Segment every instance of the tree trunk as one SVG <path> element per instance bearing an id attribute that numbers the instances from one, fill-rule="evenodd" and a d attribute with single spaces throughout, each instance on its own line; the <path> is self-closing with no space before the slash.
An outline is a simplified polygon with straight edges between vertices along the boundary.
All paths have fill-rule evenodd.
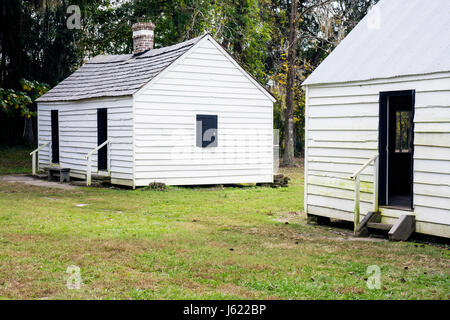
<path id="1" fill-rule="evenodd" d="M 295 148 L 294 135 L 295 126 L 294 121 L 294 108 L 295 104 L 294 99 L 294 92 L 296 69 L 295 71 L 296 63 L 296 49 L 298 41 L 297 36 L 297 28 L 298 22 L 297 20 L 298 0 L 292 0 L 291 4 L 290 27 L 288 55 L 287 63 L 288 65 L 287 79 L 286 94 L 286 106 L 284 110 L 285 134 L 285 145 L 283 157 L 283 166 L 295 166 L 294 149 Z"/>
<path id="2" fill-rule="evenodd" d="M 0 68 L 0 79 L 1 87 L 6 87 L 5 84 L 6 80 L 6 49 L 5 44 L 3 31 L 1 35 L 2 41 L 2 54 Z"/>
<path id="3" fill-rule="evenodd" d="M 34 135 L 32 118 L 27 118 L 29 117 L 25 116 L 24 121 L 24 131 L 23 135 L 24 141 L 26 145 L 31 147 L 34 146 Z"/>
<path id="4" fill-rule="evenodd" d="M 7 19 L 6 15 L 5 2 L 2 1 L 0 5 L 0 13 L 1 21 L 0 26 L 1 42 L 2 52 L 0 72 L 1 83 L 1 87 L 5 88 L 6 86 L 6 57 L 7 53 L 6 46 L 6 39 L 5 32 L 6 28 L 4 24 Z"/>

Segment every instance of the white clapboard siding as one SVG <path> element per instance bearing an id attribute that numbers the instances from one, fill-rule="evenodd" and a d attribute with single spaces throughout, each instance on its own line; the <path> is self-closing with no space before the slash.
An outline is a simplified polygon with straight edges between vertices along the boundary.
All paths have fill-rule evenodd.
<path id="1" fill-rule="evenodd" d="M 354 190 L 355 182 L 347 177 L 342 176 L 340 177 L 336 175 L 319 175 L 314 173 L 308 175 L 308 185 L 331 187 L 335 189 L 350 190 Z M 360 188 L 361 192 L 371 193 L 373 189 L 373 185 L 372 182 L 366 182 L 362 181 Z"/>
<path id="2" fill-rule="evenodd" d="M 322 131 L 329 130 L 339 130 L 343 131 L 362 130 L 378 130 L 378 118 L 372 117 L 348 117 L 343 115 L 339 118 L 334 117 L 332 118 L 309 118 L 309 130 L 318 130 Z M 313 109 L 314 107 L 312 106 L 309 108 Z M 330 107 L 334 107 L 331 104 Z"/>
<path id="3" fill-rule="evenodd" d="M 135 186 L 144 186 L 156 181 L 172 185 L 271 182 L 273 177 L 273 103 L 262 90 L 255 85 L 210 39 L 201 42 L 159 77 L 150 83 L 134 96 L 135 116 L 134 124 L 135 130 L 134 150 L 135 166 Z M 218 146 L 214 148 L 196 148 L 196 114 L 209 114 L 218 116 Z"/>
<path id="4" fill-rule="evenodd" d="M 349 177 L 350 176 L 362 166 L 358 164 L 340 163 L 321 162 L 315 161 L 310 161 L 308 165 L 309 170 L 337 173 L 347 173 Z M 373 167 L 369 167 L 364 170 L 363 174 L 373 174 Z"/>
<path id="5" fill-rule="evenodd" d="M 131 186 L 133 178 L 133 109 L 131 96 L 124 98 L 107 98 L 66 102 L 38 103 L 38 136 L 40 145 L 51 140 L 51 123 L 50 116 L 51 110 L 58 110 L 59 116 L 59 132 L 60 166 L 66 168 L 70 168 L 75 171 L 85 173 L 87 164 L 85 155 L 97 146 L 97 108 L 107 108 L 108 120 L 108 139 L 112 139 L 110 150 L 111 178 L 126 181 Z M 39 163 L 41 167 L 49 164 L 51 157 L 51 151 L 47 147 L 38 153 Z M 91 159 L 93 173 L 97 171 L 97 154 L 95 152 Z"/>
<path id="6" fill-rule="evenodd" d="M 156 181 L 172 185 L 193 185 L 212 184 L 213 182 L 205 182 L 208 181 L 214 181 L 214 185 L 215 184 L 224 184 L 247 183 L 258 183 L 262 181 L 272 181 L 273 177 L 272 174 L 266 175 L 258 175 L 254 174 L 250 175 L 245 175 L 241 174 L 235 175 L 227 175 L 222 174 L 214 176 L 201 177 L 194 175 L 190 177 L 181 177 L 159 178 L 145 178 L 147 179 L 136 178 L 135 182 L 137 186 L 144 186 Z"/>
<path id="7" fill-rule="evenodd" d="M 415 89 L 410 85 L 415 85 L 420 83 L 420 88 L 416 87 L 416 92 L 420 93 L 425 92 L 446 91 L 447 93 L 439 94 L 443 98 L 449 97 L 448 96 L 448 91 L 450 84 L 450 73 L 445 73 L 430 75 L 403 77 L 395 79 L 383 79 L 364 82 L 359 82 L 313 86 L 309 86 L 309 98 L 314 97 L 324 97 L 337 96 L 341 97 L 345 96 L 372 95 L 378 92 L 408 90 Z M 436 105 L 435 101 L 442 101 L 432 93 L 437 98 L 435 100 L 427 98 L 424 104 L 428 104 L 430 100 L 432 105 Z M 416 97 L 416 102 L 420 103 L 421 101 L 419 97 Z"/>
<path id="8" fill-rule="evenodd" d="M 354 208 L 354 204 L 353 200 L 337 197 L 326 195 L 319 195 L 308 193 L 308 204 L 330 208 L 336 209 L 349 212 L 353 212 Z M 371 209 L 371 204 L 368 202 L 361 199 L 361 206 L 365 208 Z M 364 210 L 365 214 L 368 212 Z"/>
<path id="9" fill-rule="evenodd" d="M 445 149 L 434 146 L 424 146 L 418 145 L 420 146 L 415 146 L 414 151 L 414 158 L 415 160 L 419 159 L 428 160 L 437 160 L 450 161 L 450 156 L 449 152 L 445 152 Z M 414 136 L 417 136 L 421 134 L 416 132 Z"/>
<path id="10" fill-rule="evenodd" d="M 364 159 L 368 160 L 372 156 L 375 154 L 374 150 L 365 149 L 337 148 L 327 148 L 319 147 L 317 148 L 308 146 L 308 155 L 313 156 L 321 156 L 325 157 L 329 156 L 344 157 L 351 159 Z"/>
<path id="11" fill-rule="evenodd" d="M 416 146 L 429 146 L 446 148 L 450 148 L 450 132 L 448 133 L 432 133 L 424 132 L 422 133 L 417 133 L 415 141 L 414 141 Z M 450 124 L 450 120 L 449 118 L 449 122 Z"/>
<path id="12" fill-rule="evenodd" d="M 373 130 L 348 131 L 331 130 L 323 131 L 317 130 L 319 131 L 309 131 L 308 141 L 310 140 L 317 141 L 340 142 L 378 142 L 378 132 Z"/>
<path id="13" fill-rule="evenodd" d="M 331 172 L 327 170 L 320 170 L 308 169 L 308 174 L 312 176 L 323 177 L 339 178 L 340 179 L 351 180 L 350 177 L 352 173 L 348 172 Z M 365 173 L 361 173 L 360 178 L 361 182 L 366 182 L 373 183 L 373 177 L 371 174 Z"/>
<path id="14" fill-rule="evenodd" d="M 322 195 L 326 195 L 330 197 L 349 200 L 354 200 L 354 194 L 353 190 L 349 190 L 341 188 L 337 188 L 330 186 L 320 186 L 309 184 L 308 189 L 308 194 L 312 194 L 321 196 Z M 368 192 L 361 191 L 361 201 L 370 202 L 372 201 L 372 193 L 371 195 L 372 190 L 370 190 L 370 193 Z"/>
<path id="15" fill-rule="evenodd" d="M 372 104 L 347 104 L 341 105 L 331 108 L 327 105 L 321 106 L 315 106 L 310 109 L 309 118 L 332 118 L 353 117 L 378 117 L 379 109 L 377 103 Z"/>
<path id="16" fill-rule="evenodd" d="M 415 90 L 414 141 L 414 213 L 418 222 L 416 231 L 441 236 L 450 237 L 450 72 L 428 75 L 401 77 L 393 79 L 382 79 L 360 82 L 307 86 L 307 136 L 306 172 L 306 208 L 307 213 L 353 221 L 354 200 L 354 181 L 349 179 L 350 174 L 355 171 L 368 159 L 378 151 L 379 93 L 387 91 Z M 373 166 L 369 166 L 361 176 L 361 213 L 365 214 L 372 209 L 373 175 Z M 382 209 L 384 221 L 392 222 L 402 214 L 400 210 Z"/>
<path id="17" fill-rule="evenodd" d="M 324 106 L 331 105 L 342 106 L 356 104 L 356 105 L 365 104 L 372 105 L 377 104 L 378 100 L 378 94 L 368 94 L 364 95 L 359 95 L 335 96 L 310 96 L 309 98 L 310 106 Z"/>
<path id="18" fill-rule="evenodd" d="M 450 126 L 450 79 L 444 79 L 447 89 L 437 92 L 433 95 L 420 93 L 417 94 L 414 121 L 415 134 L 414 139 L 415 148 L 414 161 L 414 200 L 416 219 L 423 224 L 429 222 L 430 226 L 424 226 L 423 229 L 428 233 L 432 230 L 434 230 L 433 226 L 437 225 L 435 235 L 450 237 Z M 442 225 L 447 226 L 447 228 L 442 228 Z"/>

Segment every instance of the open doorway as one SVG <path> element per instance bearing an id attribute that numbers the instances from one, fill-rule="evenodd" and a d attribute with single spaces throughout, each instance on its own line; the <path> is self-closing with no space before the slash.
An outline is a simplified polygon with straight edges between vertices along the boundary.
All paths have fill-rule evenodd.
<path id="1" fill-rule="evenodd" d="M 98 140 L 97 142 L 99 146 L 106 141 L 108 135 L 107 131 L 108 127 L 107 116 L 107 108 L 97 109 L 97 136 Z M 98 171 L 106 171 L 108 166 L 107 150 L 108 146 L 106 145 L 98 150 Z"/>
<path id="2" fill-rule="evenodd" d="M 413 203 L 413 157 L 414 149 L 413 137 L 414 130 L 413 126 L 415 91 L 413 90 L 404 91 L 384 92 L 380 93 L 379 143 L 380 159 L 379 182 L 379 201 L 380 205 L 388 206 L 408 210 L 412 209 Z"/>
<path id="3" fill-rule="evenodd" d="M 58 110 L 51 110 L 51 151 L 52 149 L 51 161 L 54 165 L 59 163 L 59 123 Z"/>

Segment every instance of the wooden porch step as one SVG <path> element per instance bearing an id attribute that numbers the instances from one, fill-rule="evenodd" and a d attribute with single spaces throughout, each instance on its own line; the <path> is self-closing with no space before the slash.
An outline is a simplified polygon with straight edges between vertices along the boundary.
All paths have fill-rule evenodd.
<path id="1" fill-rule="evenodd" d="M 376 212 L 370 211 L 372 212 L 368 212 L 360 223 L 356 231 L 355 232 L 355 236 L 360 237 L 366 237 L 369 235 L 368 224 L 369 223 L 377 223 L 381 222 L 381 216 L 380 212 Z"/>
<path id="2" fill-rule="evenodd" d="M 63 168 L 59 166 L 57 167 L 47 167 L 48 177 L 48 181 L 51 181 L 53 178 L 56 173 L 59 177 L 59 181 L 62 182 L 70 182 L 70 168 Z"/>
<path id="3" fill-rule="evenodd" d="M 390 240 L 402 241 L 406 241 L 411 235 L 415 230 L 415 216 L 413 215 L 401 215 L 400 217 L 393 226 L 388 235 Z"/>
<path id="4" fill-rule="evenodd" d="M 94 181 L 94 179 L 100 181 L 110 181 L 111 179 L 111 177 L 109 176 L 94 174 L 92 174 L 91 177 Z"/>
<path id="5" fill-rule="evenodd" d="M 37 173 L 35 176 L 40 179 L 43 179 L 48 178 L 48 174 L 42 173 Z"/>
<path id="6" fill-rule="evenodd" d="M 388 224 L 376 222 L 371 222 L 367 223 L 367 225 L 368 229 L 369 228 L 386 231 L 389 231 L 393 226 L 392 224 Z"/>

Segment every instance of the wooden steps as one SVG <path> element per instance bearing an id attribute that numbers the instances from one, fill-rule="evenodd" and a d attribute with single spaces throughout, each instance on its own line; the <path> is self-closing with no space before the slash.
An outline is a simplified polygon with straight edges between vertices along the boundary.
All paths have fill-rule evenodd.
<path id="1" fill-rule="evenodd" d="M 106 181 L 110 181 L 111 179 L 111 177 L 109 176 L 94 174 L 91 175 L 92 180 L 103 181 L 101 182 Z"/>
<path id="2" fill-rule="evenodd" d="M 394 225 L 390 224 L 386 224 L 377 222 L 370 222 L 366 224 L 369 229 L 375 229 L 385 231 L 389 231 L 392 227 Z"/>
<path id="3" fill-rule="evenodd" d="M 366 237 L 369 235 L 369 231 L 368 224 L 371 223 L 377 223 L 381 222 L 381 216 L 380 212 L 375 212 L 371 211 L 366 214 L 364 218 L 360 222 L 356 231 L 355 232 L 355 236 L 360 237 Z"/>
<path id="4" fill-rule="evenodd" d="M 388 235 L 390 240 L 400 241 L 404 241 L 408 239 L 415 230 L 415 216 L 413 215 L 401 215 L 393 226 L 389 231 Z"/>
<path id="5" fill-rule="evenodd" d="M 277 174 L 275 175 L 274 176 L 274 180 L 272 186 L 273 187 L 287 187 L 290 180 L 290 178 L 281 174 Z"/>
<path id="6" fill-rule="evenodd" d="M 382 223 L 381 220 L 381 212 L 368 212 L 360 222 L 355 232 L 355 237 L 367 237 L 372 233 L 383 233 L 388 236 L 390 241 L 406 241 L 412 235 L 415 230 L 415 215 L 407 214 L 402 215 L 396 220 L 394 224 Z M 311 224 L 330 225 L 330 218 L 311 214 L 307 214 L 307 223 Z"/>
<path id="7" fill-rule="evenodd" d="M 257 186 L 270 187 L 276 188 L 281 187 L 287 187 L 289 183 L 290 179 L 289 177 L 285 176 L 282 174 L 275 174 L 273 177 L 273 183 L 256 183 Z"/>
<path id="8" fill-rule="evenodd" d="M 356 232 L 356 236 L 361 237 L 366 237 L 370 234 L 370 230 L 378 230 L 382 231 L 387 232 L 390 240 L 399 241 L 406 241 L 412 234 L 415 230 L 415 219 L 414 215 L 401 215 L 393 225 L 381 222 L 381 216 L 380 212 L 369 212 L 360 223 Z"/>

